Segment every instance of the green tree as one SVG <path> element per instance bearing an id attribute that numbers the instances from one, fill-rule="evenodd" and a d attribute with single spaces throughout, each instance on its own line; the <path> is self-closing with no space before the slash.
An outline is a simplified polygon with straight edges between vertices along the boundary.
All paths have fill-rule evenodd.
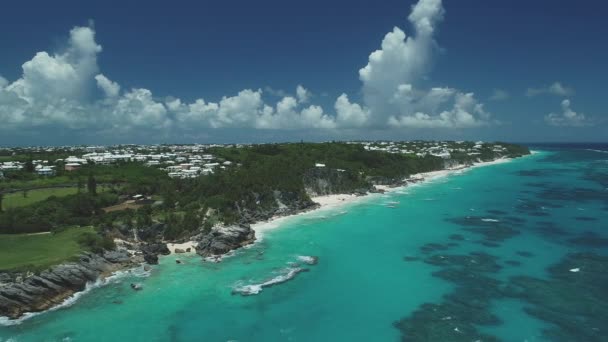
<path id="1" fill-rule="evenodd" d="M 31 155 L 30 156 L 26 162 L 25 165 L 25 171 L 29 173 L 33 173 L 35 170 L 35 169 Z"/>
<path id="2" fill-rule="evenodd" d="M 88 177 L 87 186 L 88 193 L 92 195 L 96 195 L 97 193 L 97 183 L 95 178 L 91 172 Z"/>
<path id="3" fill-rule="evenodd" d="M 84 187 L 84 185 L 81 178 L 79 176 L 77 180 L 77 185 L 78 193 L 82 193 L 81 192 Z"/>
<path id="4" fill-rule="evenodd" d="M 4 194 L 2 193 L 0 193 L 0 212 L 3 212 L 3 206 L 2 206 L 4 198 Z"/>

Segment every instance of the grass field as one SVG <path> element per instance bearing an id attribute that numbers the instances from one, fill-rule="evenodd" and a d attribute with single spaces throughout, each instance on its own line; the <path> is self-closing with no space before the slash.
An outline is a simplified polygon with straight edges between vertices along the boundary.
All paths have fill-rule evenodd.
<path id="1" fill-rule="evenodd" d="M 17 192 L 4 195 L 3 206 L 6 209 L 24 206 L 28 205 L 45 200 L 51 196 L 55 196 L 59 197 L 78 193 L 77 192 L 77 187 L 68 187 L 64 188 L 53 188 L 30 190 L 26 192 L 26 198 L 22 191 Z"/>
<path id="2" fill-rule="evenodd" d="M 0 234 L 0 271 L 23 271 L 28 270 L 32 271 L 41 270 L 70 259 L 79 254 L 83 249 L 78 242 L 78 238 L 83 234 L 94 231 L 92 227 L 87 227 L 83 228 L 70 228 L 58 233 L 28 234 Z"/>

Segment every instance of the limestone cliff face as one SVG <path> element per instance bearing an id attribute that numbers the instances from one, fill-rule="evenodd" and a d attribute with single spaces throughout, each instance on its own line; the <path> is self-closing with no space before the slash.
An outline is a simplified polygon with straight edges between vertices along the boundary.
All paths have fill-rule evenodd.
<path id="1" fill-rule="evenodd" d="M 348 193 L 365 192 L 369 191 L 372 187 L 370 183 L 366 182 L 361 176 L 355 173 L 343 170 L 323 167 L 309 169 L 303 176 L 303 183 L 305 191 L 309 196 L 313 196 Z"/>
<path id="2" fill-rule="evenodd" d="M 96 281 L 101 276 L 108 275 L 112 272 L 131 264 L 130 255 L 125 251 L 107 251 L 100 255 L 91 253 L 83 254 L 77 262 L 66 263 L 55 266 L 36 275 L 29 276 L 24 279 L 20 276 L 8 279 L 6 283 L 0 285 L 0 315 L 14 319 L 21 317 L 24 313 L 44 311 L 62 303 L 68 298 L 77 292 L 84 290 L 87 283 Z"/>

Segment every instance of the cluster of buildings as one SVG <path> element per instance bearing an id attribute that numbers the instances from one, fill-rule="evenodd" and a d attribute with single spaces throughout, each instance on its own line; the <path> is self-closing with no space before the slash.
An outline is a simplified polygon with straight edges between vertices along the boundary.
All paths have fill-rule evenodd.
<path id="1" fill-rule="evenodd" d="M 87 164 L 104 165 L 110 165 L 125 162 L 140 162 L 151 167 L 156 167 L 167 172 L 168 176 L 174 178 L 192 178 L 213 173 L 218 169 L 224 169 L 232 166 L 231 162 L 216 157 L 208 152 L 211 147 L 242 147 L 247 145 L 235 144 L 231 145 L 201 144 L 193 145 L 135 145 L 99 146 L 75 146 L 22 148 L 12 154 L 22 154 L 34 152 L 45 152 L 51 154 L 71 155 L 66 158 L 49 161 L 43 160 L 34 160 L 35 172 L 43 176 L 52 176 L 56 174 L 56 169 L 61 168 L 66 171 L 75 171 Z M 473 156 L 480 155 L 482 150 L 491 150 L 495 152 L 505 152 L 506 148 L 500 144 L 477 142 L 414 141 L 404 142 L 380 141 L 369 142 L 365 141 L 352 141 L 348 144 L 360 144 L 367 150 L 423 156 L 430 155 L 448 159 L 455 153 Z M 26 163 L 17 161 L 0 162 L 0 178 L 8 171 L 18 171 L 24 169 Z M 11 149 L 0 148 L 0 152 Z M 322 163 L 315 167 L 325 167 Z"/>
<path id="2" fill-rule="evenodd" d="M 35 170 L 39 175 L 52 176 L 56 174 L 56 168 L 71 172 L 79 169 L 84 165 L 92 164 L 97 165 L 111 165 L 126 162 L 139 162 L 150 167 L 155 167 L 165 171 L 171 178 L 192 178 L 213 173 L 217 169 L 224 169 L 231 166 L 232 162 L 222 160 L 206 152 L 212 147 L 240 147 L 244 145 L 121 145 L 108 147 L 98 146 L 64 147 L 50 147 L 21 149 L 13 154 L 24 154 L 34 152 L 45 152 L 51 154 L 70 154 L 67 158 L 56 159 L 47 161 L 43 160 L 34 160 Z M 9 161 L 0 164 L 0 171 L 19 171 L 25 169 L 25 162 Z"/>
<path id="3" fill-rule="evenodd" d="M 352 143 L 362 144 L 366 150 L 375 151 L 384 151 L 390 153 L 412 154 L 422 157 L 430 155 L 447 159 L 451 158 L 454 153 L 466 154 L 473 157 L 481 154 L 481 149 L 490 149 L 495 152 L 506 152 L 506 148 L 500 144 L 486 143 L 481 141 L 471 142 L 458 141 L 454 142 L 430 141 L 398 142 L 390 142 L 349 142 Z"/>
<path id="4" fill-rule="evenodd" d="M 34 172 L 42 176 L 54 176 L 56 173 L 54 165 L 49 165 L 47 161 L 39 160 L 33 160 Z M 4 178 L 4 173 L 12 171 L 19 171 L 25 169 L 25 163 L 17 161 L 8 161 L 0 163 L 0 178 Z"/>

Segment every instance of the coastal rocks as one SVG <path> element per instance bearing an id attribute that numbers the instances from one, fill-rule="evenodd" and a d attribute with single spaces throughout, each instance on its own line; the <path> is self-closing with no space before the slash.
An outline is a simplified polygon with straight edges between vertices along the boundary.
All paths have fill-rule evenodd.
<path id="1" fill-rule="evenodd" d="M 314 265 L 318 264 L 319 257 L 315 256 L 298 256 L 298 261 L 302 262 L 309 265 Z"/>
<path id="2" fill-rule="evenodd" d="M 174 253 L 178 254 L 182 254 L 187 252 L 185 250 L 180 248 L 176 248 L 174 252 Z"/>
<path id="3" fill-rule="evenodd" d="M 133 290 L 138 291 L 142 290 L 143 288 L 142 284 L 138 283 L 131 283 L 130 286 Z"/>
<path id="4" fill-rule="evenodd" d="M 151 242 L 158 241 L 162 240 L 164 232 L 166 228 L 166 224 L 160 223 L 155 223 L 149 226 L 137 230 L 137 236 L 141 241 Z"/>
<path id="5" fill-rule="evenodd" d="M 252 243 L 255 241 L 255 231 L 251 229 L 250 225 L 246 224 L 223 227 L 216 227 L 209 233 L 201 237 L 195 249 L 198 254 L 204 257 L 216 256 L 224 254 L 236 249 Z"/>
<path id="6" fill-rule="evenodd" d="M 129 254 L 125 251 L 109 251 L 101 255 L 89 253 L 83 254 L 77 262 L 61 264 L 44 271 L 39 274 L 25 278 L 20 282 L 16 281 L 0 286 L 0 316 L 5 316 L 11 319 L 18 318 L 27 312 L 36 312 L 43 311 L 60 304 L 75 293 L 84 290 L 87 284 L 96 280 L 101 276 L 106 275 L 131 263 Z"/>
<path id="7" fill-rule="evenodd" d="M 252 207 L 244 201 L 233 203 L 239 216 L 239 224 L 244 225 L 262 221 L 266 221 L 276 216 L 282 216 L 291 215 L 319 207 L 318 205 L 302 193 L 281 191 L 273 191 L 273 198 L 269 201 L 256 193 L 252 193 L 253 202 L 258 203 L 266 202 L 266 205 L 256 205 Z"/>
<path id="8" fill-rule="evenodd" d="M 141 247 L 142 254 L 143 252 L 144 261 L 149 264 L 158 264 L 158 255 L 168 255 L 171 253 L 166 244 L 162 243 L 151 243 Z"/>

